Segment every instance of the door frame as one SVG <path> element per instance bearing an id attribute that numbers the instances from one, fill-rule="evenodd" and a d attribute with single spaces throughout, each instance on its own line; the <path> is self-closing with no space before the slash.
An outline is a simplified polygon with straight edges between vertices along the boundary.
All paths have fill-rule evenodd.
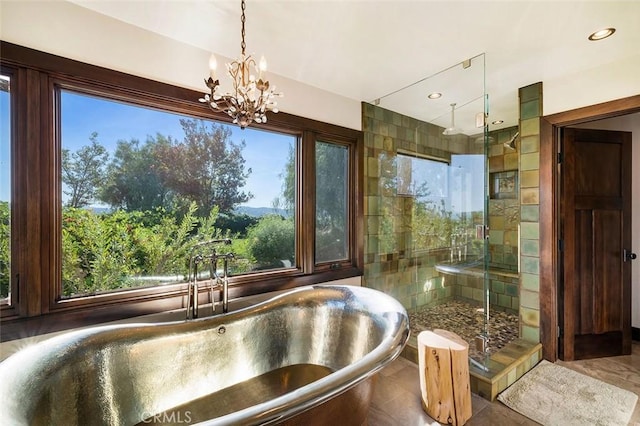
<path id="1" fill-rule="evenodd" d="M 558 285 L 560 281 L 558 266 L 558 228 L 560 211 L 559 204 L 558 154 L 559 150 L 560 133 L 563 128 L 592 121 L 626 115 L 640 111 L 640 94 L 629 97 L 541 117 L 540 124 L 540 214 L 539 222 L 540 230 L 540 287 L 539 291 L 540 305 L 540 340 L 543 346 L 543 358 L 553 362 L 558 359 L 558 330 L 559 326 L 558 315 Z"/>

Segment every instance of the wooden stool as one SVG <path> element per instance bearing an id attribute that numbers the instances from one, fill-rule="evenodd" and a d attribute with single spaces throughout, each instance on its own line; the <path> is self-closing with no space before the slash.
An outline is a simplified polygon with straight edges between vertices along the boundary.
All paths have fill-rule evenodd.
<path id="1" fill-rule="evenodd" d="M 468 343 L 452 332 L 437 329 L 433 331 L 422 331 L 417 337 L 420 381 L 423 409 L 434 419 L 441 423 L 455 425 L 464 425 L 471 416 L 472 412 L 468 357 Z"/>

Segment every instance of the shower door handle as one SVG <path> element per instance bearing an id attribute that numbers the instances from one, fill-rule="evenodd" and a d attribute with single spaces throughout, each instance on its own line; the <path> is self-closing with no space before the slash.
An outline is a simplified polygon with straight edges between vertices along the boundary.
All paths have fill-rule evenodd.
<path id="1" fill-rule="evenodd" d="M 636 259 L 637 256 L 636 253 L 630 252 L 629 250 L 625 249 L 623 251 L 623 261 L 625 262 L 630 261 Z"/>

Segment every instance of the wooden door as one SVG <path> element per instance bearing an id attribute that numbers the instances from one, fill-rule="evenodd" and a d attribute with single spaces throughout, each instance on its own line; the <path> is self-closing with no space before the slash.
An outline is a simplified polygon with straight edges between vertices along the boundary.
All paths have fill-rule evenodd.
<path id="1" fill-rule="evenodd" d="M 559 300 L 560 347 L 560 359 L 568 360 L 631 354 L 631 261 L 623 256 L 631 250 L 631 133 L 625 132 L 564 128 L 561 143 L 562 151 L 559 156 L 561 186 L 560 201 L 559 258 L 561 262 L 561 280 Z"/>

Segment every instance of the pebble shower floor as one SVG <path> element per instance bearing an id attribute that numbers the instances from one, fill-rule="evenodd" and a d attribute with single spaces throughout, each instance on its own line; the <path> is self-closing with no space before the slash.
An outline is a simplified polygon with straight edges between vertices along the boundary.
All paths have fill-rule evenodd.
<path id="1" fill-rule="evenodd" d="M 483 353 L 476 349 L 475 338 L 483 332 L 484 316 L 482 308 L 462 301 L 453 300 L 439 305 L 422 308 L 413 312 L 409 313 L 410 326 L 412 335 L 416 337 L 423 330 L 444 329 L 454 332 L 469 343 L 469 356 L 482 363 L 485 357 Z M 489 336 L 488 355 L 491 355 L 519 336 L 518 316 L 513 314 L 494 310 L 490 310 L 489 326 L 488 328 Z"/>

